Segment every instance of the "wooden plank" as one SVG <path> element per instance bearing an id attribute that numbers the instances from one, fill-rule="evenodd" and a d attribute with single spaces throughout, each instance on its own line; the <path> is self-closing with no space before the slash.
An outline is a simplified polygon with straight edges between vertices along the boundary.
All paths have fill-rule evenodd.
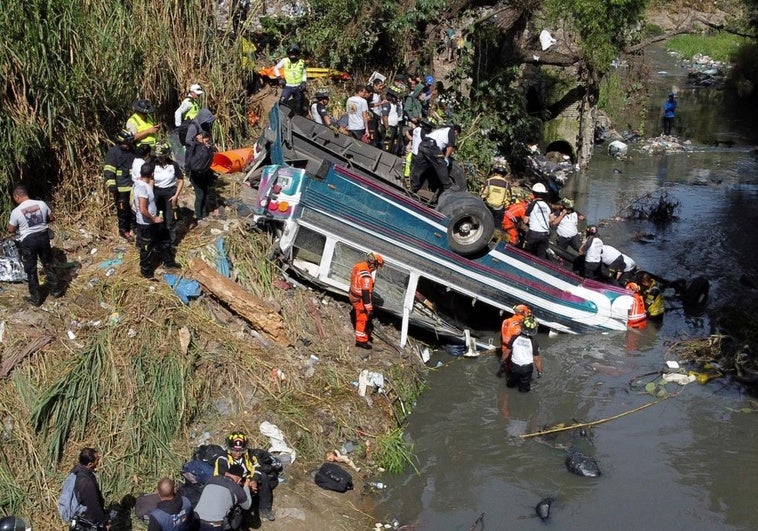
<path id="1" fill-rule="evenodd" d="M 234 281 L 219 274 L 199 258 L 193 258 L 189 264 L 189 269 L 193 278 L 197 280 L 202 286 L 216 298 L 228 305 L 230 309 L 249 323 L 257 330 L 261 331 L 263 335 L 277 345 L 286 347 L 293 345 L 287 335 L 283 319 L 280 314 L 265 301 L 247 292 Z"/>

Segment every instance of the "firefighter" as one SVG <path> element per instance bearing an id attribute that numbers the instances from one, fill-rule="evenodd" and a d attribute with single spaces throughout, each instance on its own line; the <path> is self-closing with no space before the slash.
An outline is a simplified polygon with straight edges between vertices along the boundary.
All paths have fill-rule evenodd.
<path id="1" fill-rule="evenodd" d="M 644 301 L 640 292 L 639 284 L 631 282 L 626 285 L 626 289 L 633 292 L 633 303 L 628 314 L 628 327 L 636 329 L 645 329 L 647 318 Z"/>
<path id="2" fill-rule="evenodd" d="M 489 178 L 487 179 L 480 195 L 492 213 L 497 226 L 502 226 L 505 208 L 510 202 L 511 195 L 510 184 L 507 179 L 509 172 L 507 161 L 501 157 L 497 157 L 493 159 Z"/>
<path id="3" fill-rule="evenodd" d="M 502 227 L 508 237 L 507 242 L 515 246 L 519 245 L 520 241 L 520 225 L 523 221 L 526 214 L 526 210 L 528 203 L 520 200 L 515 200 L 506 210 L 503 217 Z"/>
<path id="4" fill-rule="evenodd" d="M 663 316 L 665 310 L 662 292 L 656 281 L 647 273 L 643 273 L 640 280 L 641 288 L 641 293 L 644 299 L 646 310 L 649 318 L 655 319 Z"/>
<path id="5" fill-rule="evenodd" d="M 353 307 L 355 322 L 355 345 L 360 348 L 371 349 L 370 338 L 370 322 L 373 311 L 373 300 L 374 278 L 375 271 L 383 266 L 384 262 L 383 257 L 377 253 L 367 252 L 365 260 L 355 264 L 352 268 L 349 298 Z"/>
<path id="6" fill-rule="evenodd" d="M 497 377 L 502 377 L 503 374 L 508 371 L 506 353 L 507 355 L 507 345 L 513 337 L 521 332 L 521 325 L 525 317 L 533 315 L 530 308 L 523 304 L 519 304 L 513 307 L 513 316 L 503 321 L 501 328 L 501 350 L 502 352 L 500 368 L 497 373 Z"/>
<path id="7" fill-rule="evenodd" d="M 106 187 L 115 205 L 118 219 L 118 227 L 120 236 L 131 241 L 133 237 L 132 232 L 133 216 L 130 204 L 130 197 L 133 182 L 130 173 L 135 156 L 134 147 L 134 135 L 128 130 L 124 129 L 115 135 L 116 144 L 109 149 L 105 155 L 103 172 Z"/>

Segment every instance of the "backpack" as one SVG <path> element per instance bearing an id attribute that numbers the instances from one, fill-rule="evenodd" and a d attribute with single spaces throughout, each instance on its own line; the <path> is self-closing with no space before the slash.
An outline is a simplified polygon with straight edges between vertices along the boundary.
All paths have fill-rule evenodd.
<path id="1" fill-rule="evenodd" d="M 339 466 L 333 463 L 324 463 L 317 472 L 314 478 L 316 484 L 322 488 L 339 492 L 345 492 L 354 488 L 352 478 L 350 474 Z"/>
<path id="2" fill-rule="evenodd" d="M 198 460 L 203 461 L 212 465 L 214 465 L 219 456 L 225 456 L 227 453 L 223 447 L 219 445 L 211 444 L 209 445 L 200 445 L 195 451 L 193 455 L 193 460 Z"/>
<path id="3" fill-rule="evenodd" d="M 214 465 L 205 461 L 197 459 L 193 459 L 185 464 L 182 468 L 182 475 L 189 481 L 201 485 L 205 485 L 209 479 L 213 476 L 214 470 Z"/>
<path id="4" fill-rule="evenodd" d="M 62 490 L 58 502 L 58 511 L 63 521 L 70 522 L 86 510 L 86 507 L 80 503 L 75 491 L 75 487 L 77 476 L 75 472 L 70 472 L 63 483 Z"/>

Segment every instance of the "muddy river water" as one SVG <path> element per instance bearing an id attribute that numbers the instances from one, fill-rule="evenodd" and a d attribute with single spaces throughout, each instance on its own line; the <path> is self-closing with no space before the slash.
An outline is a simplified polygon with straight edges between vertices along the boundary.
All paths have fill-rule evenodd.
<path id="1" fill-rule="evenodd" d="M 603 419 L 642 406 L 654 398 L 628 385 L 636 376 L 662 369 L 673 340 L 712 334 L 719 309 L 737 307 L 758 312 L 758 293 L 738 283 L 741 275 L 758 275 L 758 160 L 751 147 L 758 142 L 751 118 L 731 106 L 735 99 L 684 88 L 679 93 L 679 120 L 694 145 L 686 152 L 653 157 L 635 152 L 629 161 L 619 163 L 599 151 L 587 172 L 573 177 L 565 192 L 592 223 L 603 221 L 602 238 L 636 259 L 639 266 L 670 279 L 704 274 L 711 281 L 711 296 L 707 311 L 699 315 L 686 314 L 673 296 L 667 300 L 667 311 L 662 326 L 649 326 L 641 332 L 549 337 L 538 334 L 546 372 L 527 395 L 506 389 L 504 381 L 495 377 L 498 362 L 492 357 L 458 360 L 442 353 L 432 360 L 445 363 L 429 375 L 428 387 L 416 405 L 406 429 L 408 440 L 414 444 L 419 473 L 383 477 L 389 488 L 378 494 L 376 515 L 428 530 L 469 530 L 483 512 L 483 529 L 542 529 L 545 525 L 536 517 L 534 507 L 542 497 L 555 498 L 549 522 L 554 529 L 758 529 L 758 463 L 758 410 L 758 403 L 726 377 L 701 385 L 667 386 L 679 396 L 589 430 L 589 437 L 573 440 L 568 434 L 547 442 L 519 436 L 556 423 Z M 663 187 L 680 203 L 679 220 L 663 230 L 643 222 L 613 221 L 615 212 L 628 196 Z M 650 53 L 653 81 L 662 103 L 671 86 L 682 87 L 686 71 L 673 65 L 665 52 Z M 603 475 L 595 479 L 570 475 L 565 466 L 566 446 L 573 444 L 597 459 Z M 697 147 L 715 131 L 735 139 L 734 147 Z M 637 230 L 656 235 L 652 243 L 638 243 L 631 238 Z M 649 112 L 660 117 L 659 106 Z"/>

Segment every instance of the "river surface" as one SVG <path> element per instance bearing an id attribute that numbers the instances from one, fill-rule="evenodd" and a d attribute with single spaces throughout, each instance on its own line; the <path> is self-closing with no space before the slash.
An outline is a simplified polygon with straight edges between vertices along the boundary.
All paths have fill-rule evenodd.
<path id="1" fill-rule="evenodd" d="M 689 151 L 653 157 L 633 151 L 630 161 L 618 162 L 599 151 L 586 172 L 573 178 L 564 191 L 592 223 L 601 222 L 601 238 L 636 259 L 639 266 L 669 279 L 704 274 L 712 283 L 708 310 L 699 315 L 686 314 L 673 296 L 668 298 L 664 323 L 636 332 L 554 337 L 538 334 L 546 372 L 527 395 L 505 388 L 504 381 L 495 377 L 496 358 L 456 359 L 441 353 L 429 363 L 444 362 L 428 376 L 428 387 L 417 403 L 405 432 L 417 455 L 419 472 L 381 478 L 390 486 L 378 494 L 376 515 L 427 530 L 469 530 L 483 512 L 482 529 L 543 529 L 545 524 L 536 517 L 534 507 L 543 497 L 555 498 L 548 524 L 555 529 L 736 529 L 758 529 L 758 473 L 758 410 L 758 403 L 727 378 L 681 387 L 669 383 L 667 389 L 680 395 L 592 429 L 584 439 L 563 435 L 548 441 L 519 437 L 548 425 L 605 419 L 639 407 L 655 399 L 628 384 L 638 376 L 663 369 L 669 347 L 677 339 L 708 336 L 715 330 L 720 309 L 737 307 L 757 312 L 756 293 L 738 283 L 741 275 L 758 275 L 758 230 L 758 162 L 749 143 L 757 143 L 750 118 L 728 106 L 733 98 L 683 88 L 679 92 L 679 115 L 694 143 Z M 679 220 L 662 230 L 646 222 L 614 220 L 616 212 L 632 196 L 664 187 L 680 203 Z M 671 86 L 682 87 L 686 71 L 672 65 L 669 57 L 661 51 L 650 54 L 652 77 L 662 103 Z M 569 473 L 565 466 L 566 446 L 573 444 L 597 458 L 603 476 L 586 479 Z M 715 131 L 738 142 L 733 148 L 696 147 Z M 655 235 L 652 243 L 638 243 L 632 238 L 636 231 Z M 649 113 L 661 115 L 657 105 Z"/>

